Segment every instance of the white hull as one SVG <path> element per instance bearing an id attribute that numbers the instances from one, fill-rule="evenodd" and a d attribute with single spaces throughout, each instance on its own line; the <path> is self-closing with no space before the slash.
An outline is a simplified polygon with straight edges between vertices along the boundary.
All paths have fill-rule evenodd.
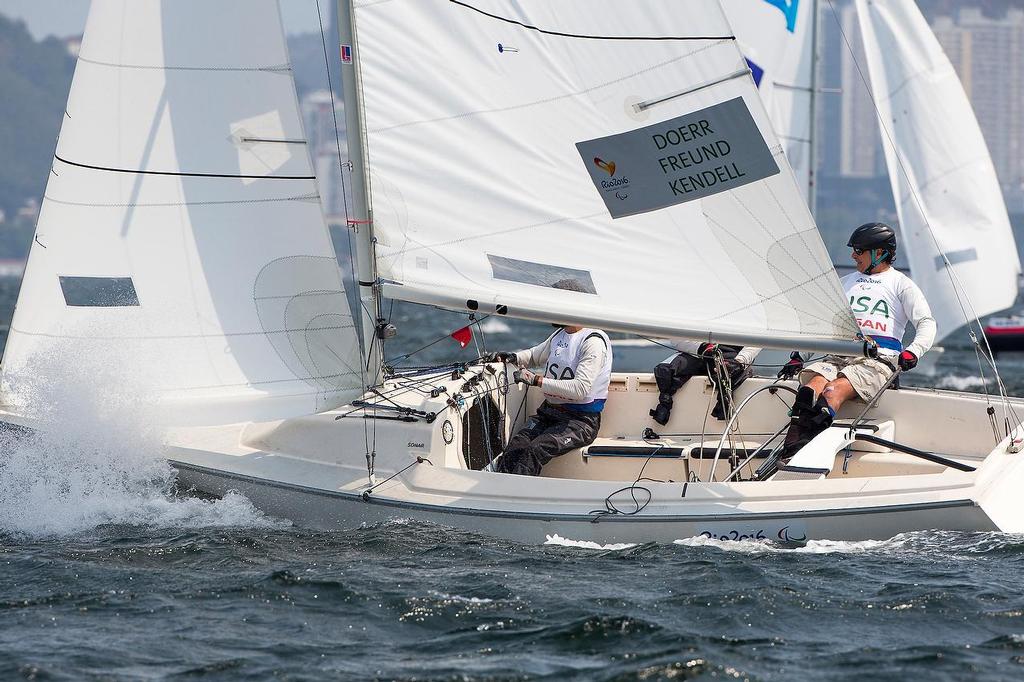
<path id="1" fill-rule="evenodd" d="M 360 411 L 336 421 L 352 408 L 282 422 L 193 429 L 172 434 L 169 458 L 179 471 L 180 486 L 215 495 L 238 490 L 264 511 L 308 527 L 342 529 L 393 519 L 426 521 L 532 544 L 553 535 L 601 543 L 669 541 L 704 534 L 722 538 L 798 542 L 808 539 L 862 540 L 887 538 L 905 531 L 932 529 L 1023 531 L 1024 507 L 1017 492 L 1024 483 L 1024 455 L 1007 453 L 1008 438 L 996 444 L 981 395 L 905 389 L 888 393 L 870 415 L 896 441 L 977 467 L 977 472 L 963 472 L 861 442 L 854 443 L 848 457 L 841 451 L 825 479 L 721 482 L 731 469 L 724 457 L 715 469 L 718 482 L 710 481 L 711 460 L 695 457 L 695 447 L 716 447 L 723 423 L 710 418 L 703 441 L 700 434 L 710 396 L 702 377 L 690 381 L 677 395 L 673 418 L 662 432 L 684 434 L 655 441 L 679 449 L 680 457 L 602 456 L 576 450 L 552 461 L 536 479 L 469 469 L 463 441 L 463 422 L 444 401 L 480 369 L 472 368 L 459 379 L 432 379 L 428 383 L 449 390 L 435 399 L 415 390 L 400 390 L 389 397 L 395 402 L 438 414 L 434 422 L 363 419 Z M 646 416 L 658 396 L 650 375 L 615 375 L 597 446 L 631 449 L 647 447 L 639 437 L 644 427 L 660 428 Z M 785 424 L 787 407 L 774 395 L 762 390 L 741 412 L 747 448 Z M 634 491 L 639 502 L 652 498 L 638 513 L 594 516 L 613 492 L 630 486 L 642 469 L 644 478 Z M 471 411 L 477 395 L 497 386 L 499 375 L 480 372 L 484 378 L 467 392 L 461 414 Z M 375 488 L 367 496 L 366 439 L 376 439 Z M 504 406 L 510 418 L 518 412 L 525 390 L 512 386 Z M 614 504 L 625 513 L 636 509 L 628 489 L 613 496 Z M 769 383 L 753 378 L 738 391 L 740 399 Z M 451 443 L 444 442 L 444 421 L 452 421 Z M 854 404 L 839 417 L 852 417 L 864 406 Z M 527 404 L 531 412 L 537 399 L 530 395 Z M 702 481 L 685 481 L 696 473 Z M 416 465 L 417 456 L 431 460 Z"/>

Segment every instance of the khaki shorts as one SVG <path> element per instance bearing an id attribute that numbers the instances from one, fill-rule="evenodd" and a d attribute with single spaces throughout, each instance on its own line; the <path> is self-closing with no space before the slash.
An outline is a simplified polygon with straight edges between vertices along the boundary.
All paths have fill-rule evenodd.
<path id="1" fill-rule="evenodd" d="M 819 374 L 829 381 L 834 381 L 840 376 L 845 377 L 862 400 L 867 401 L 874 397 L 883 387 L 894 371 L 893 367 L 881 360 L 862 357 L 847 357 L 830 355 L 807 366 L 801 371 L 799 379 L 802 386 Z"/>

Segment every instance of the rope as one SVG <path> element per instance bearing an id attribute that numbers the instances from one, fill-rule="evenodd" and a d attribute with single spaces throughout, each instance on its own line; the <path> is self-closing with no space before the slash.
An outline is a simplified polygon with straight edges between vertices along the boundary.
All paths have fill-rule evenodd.
<path id="1" fill-rule="evenodd" d="M 635 480 L 629 485 L 616 490 L 607 496 L 604 501 L 605 509 L 590 510 L 591 523 L 596 523 L 606 516 L 615 515 L 632 516 L 638 514 L 651 502 L 653 495 L 649 488 L 637 485 L 643 477 L 643 473 L 647 465 L 658 451 L 666 446 L 658 443 L 658 446 L 644 462 Z M 612 500 L 615 495 L 629 490 L 631 499 L 634 505 L 634 510 L 624 511 L 618 508 Z M 637 499 L 637 490 L 646 493 L 647 499 L 641 502 Z"/>

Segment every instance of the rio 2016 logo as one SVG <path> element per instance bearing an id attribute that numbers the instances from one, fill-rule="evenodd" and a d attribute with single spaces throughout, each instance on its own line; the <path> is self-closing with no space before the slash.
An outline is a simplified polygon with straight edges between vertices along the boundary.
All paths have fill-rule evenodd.
<path id="1" fill-rule="evenodd" d="M 764 529 L 748 530 L 743 531 L 732 529 L 730 530 L 718 533 L 706 530 L 699 533 L 699 536 L 709 539 L 728 541 L 757 540 L 768 540 L 768 534 Z M 801 543 L 807 541 L 807 535 L 804 533 L 798 537 L 790 532 L 790 526 L 786 526 L 778 530 L 776 534 L 778 541 L 789 544 L 794 543 Z"/>
<path id="2" fill-rule="evenodd" d="M 593 160 L 595 165 L 603 170 L 608 173 L 609 176 L 614 176 L 616 168 L 616 164 L 612 161 L 605 161 L 598 157 L 595 157 Z"/>

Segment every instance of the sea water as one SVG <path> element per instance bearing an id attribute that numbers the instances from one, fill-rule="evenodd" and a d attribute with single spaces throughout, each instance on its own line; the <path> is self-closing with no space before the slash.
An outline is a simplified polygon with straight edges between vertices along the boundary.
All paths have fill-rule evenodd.
<path id="1" fill-rule="evenodd" d="M 794 550 L 757 542 L 680 538 L 674 544 L 604 545 L 551 535 L 543 545 L 526 546 L 409 520 L 342 532 L 312 532 L 264 515 L 239 494 L 212 501 L 179 496 L 144 407 L 129 396 L 97 396 L 92 375 L 62 377 L 70 389 L 40 410 L 53 427 L 44 435 L 0 438 L 0 679 L 143 679 L 666 680 L 670 679 L 845 680 L 885 679 L 1000 680 L 1024 678 L 1024 537 L 993 533 L 921 532 L 870 542 L 815 541 Z M 403 361 L 410 363 L 474 357 L 482 350 L 514 349 L 543 338 L 551 327 L 509 321 L 507 326 L 493 325 L 464 351 L 448 338 Z M 402 334 L 386 355 L 398 358 L 465 324 L 467 318 L 399 305 L 390 311 Z M 908 375 L 915 382 L 976 392 L 974 353 L 954 346 L 943 355 L 934 375 Z M 1001 364 L 1011 392 L 1024 392 L 1024 357 L 1005 356 Z M 13 293 L 0 282 L 0 305 L 10 310 Z"/>

